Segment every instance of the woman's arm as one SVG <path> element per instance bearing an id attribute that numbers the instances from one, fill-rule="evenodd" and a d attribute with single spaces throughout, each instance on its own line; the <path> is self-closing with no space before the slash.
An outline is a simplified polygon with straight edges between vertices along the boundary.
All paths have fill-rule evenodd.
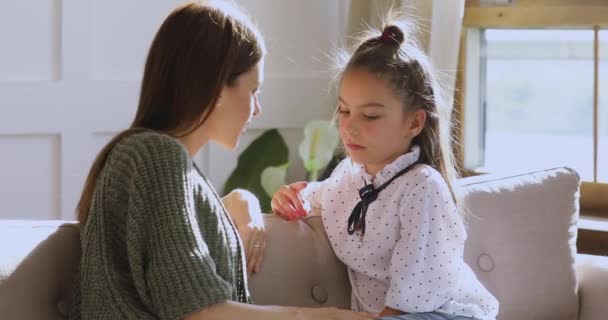
<path id="1" fill-rule="evenodd" d="M 369 320 L 376 319 L 379 315 L 367 313 L 356 312 L 334 308 L 307 308 L 274 306 L 263 306 L 240 303 L 231 301 L 227 301 L 204 309 L 186 316 L 183 320 L 214 320 L 237 319 L 260 320 Z"/>
<path id="2" fill-rule="evenodd" d="M 403 315 L 408 313 L 405 313 L 405 312 L 387 307 L 385 307 L 385 309 L 381 312 L 379 316 L 381 317 L 395 315 Z"/>
<path id="3" fill-rule="evenodd" d="M 271 320 L 294 319 L 298 319 L 298 312 L 297 308 L 272 306 L 263 306 L 253 305 L 230 301 L 228 301 L 223 303 L 217 304 L 191 314 L 185 317 L 184 320 L 212 320 L 216 319 L 220 320 L 227 319 L 247 319 L 254 320 L 258 319 Z"/>

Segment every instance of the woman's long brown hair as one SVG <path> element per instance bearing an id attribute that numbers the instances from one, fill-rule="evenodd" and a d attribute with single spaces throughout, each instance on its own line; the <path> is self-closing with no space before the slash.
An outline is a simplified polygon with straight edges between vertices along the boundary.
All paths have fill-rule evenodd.
<path id="1" fill-rule="evenodd" d="M 82 227 L 87 220 L 98 178 L 111 151 L 117 142 L 130 135 L 144 131 L 162 132 L 176 136 L 184 136 L 198 129 L 213 111 L 223 87 L 234 85 L 238 76 L 252 69 L 266 53 L 262 37 L 250 20 L 235 8 L 225 4 L 220 6 L 190 2 L 175 9 L 165 20 L 158 31 L 151 45 L 145 66 L 137 112 L 131 126 L 114 137 L 98 154 L 87 176 L 82 194 L 76 208 L 78 221 Z"/>

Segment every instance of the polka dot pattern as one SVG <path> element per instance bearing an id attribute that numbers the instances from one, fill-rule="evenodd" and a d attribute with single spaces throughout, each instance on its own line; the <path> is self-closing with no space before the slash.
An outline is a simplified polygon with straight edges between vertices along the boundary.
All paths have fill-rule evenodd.
<path id="1" fill-rule="evenodd" d="M 325 181 L 312 183 L 302 192 L 302 196 L 310 207 L 321 209 L 323 222 L 334 252 L 348 266 L 350 279 L 353 290 L 353 309 L 378 312 L 388 306 L 408 313 L 437 311 L 481 319 L 495 319 L 498 312 L 498 302 L 481 284 L 463 258 L 466 230 L 453 201 L 447 185 L 438 171 L 427 165 L 418 165 L 389 185 L 369 207 L 366 219 L 367 229 L 364 237 L 347 234 L 347 221 L 352 210 L 359 200 L 358 190 L 366 183 L 372 183 L 377 187 L 387 181 L 396 173 L 417 161 L 419 156 L 419 148 L 415 145 L 410 152 L 399 157 L 375 176 L 366 173 L 364 167 L 347 158 L 338 165 L 330 177 Z"/>

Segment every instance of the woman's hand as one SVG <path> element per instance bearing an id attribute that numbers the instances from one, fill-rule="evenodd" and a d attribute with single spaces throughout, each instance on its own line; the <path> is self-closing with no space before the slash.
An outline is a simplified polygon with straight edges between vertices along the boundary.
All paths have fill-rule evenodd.
<path id="1" fill-rule="evenodd" d="M 273 196 L 271 202 L 271 207 L 274 213 L 289 221 L 296 220 L 307 215 L 307 212 L 304 208 L 304 203 L 300 196 L 300 191 L 304 189 L 307 185 L 306 181 L 301 181 L 288 185 L 282 186 Z"/>
<path id="2" fill-rule="evenodd" d="M 247 271 L 249 275 L 259 272 L 266 248 L 266 230 L 263 217 L 258 199 L 250 192 L 242 189 L 238 189 L 233 191 L 223 198 L 222 201 L 233 221 L 241 238 L 244 248 L 246 256 Z"/>

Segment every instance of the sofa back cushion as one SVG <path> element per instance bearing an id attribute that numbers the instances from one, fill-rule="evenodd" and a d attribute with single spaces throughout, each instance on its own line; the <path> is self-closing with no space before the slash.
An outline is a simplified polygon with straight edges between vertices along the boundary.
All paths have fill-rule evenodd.
<path id="1" fill-rule="evenodd" d="M 350 307 L 350 285 L 345 267 L 335 256 L 325 233 L 320 217 L 311 217 L 295 222 L 288 222 L 275 215 L 266 215 L 265 220 L 266 228 L 273 231 L 268 233 L 266 253 L 260 273 L 252 275 L 249 279 L 252 296 L 256 304 L 315 307 L 324 306 Z"/>
<path id="2" fill-rule="evenodd" d="M 560 168 L 519 175 L 487 175 L 463 179 L 459 183 L 465 194 L 465 202 L 470 211 L 467 221 L 468 235 L 465 251 L 465 259 L 488 289 L 496 296 L 500 303 L 499 319 L 509 320 L 514 319 L 577 319 L 578 305 L 575 268 L 578 209 L 580 179 L 576 172 L 566 168 Z"/>
<path id="3" fill-rule="evenodd" d="M 574 270 L 579 181 L 578 174 L 568 169 L 560 168 L 518 175 L 500 177 L 489 175 L 463 179 L 458 182 L 464 192 L 465 203 L 470 212 L 468 219 L 468 238 L 465 250 L 465 259 L 483 283 L 500 301 L 500 320 L 528 319 L 577 320 L 577 285 Z M 80 254 L 77 228 L 72 224 L 60 221 L 0 221 L 0 317 L 8 319 L 63 319 L 66 307 L 66 301 Z M 267 215 L 265 219 L 269 233 L 267 253 L 260 272 L 248 280 L 255 303 L 263 304 L 350 307 L 350 287 L 345 268 L 332 252 L 319 217 L 312 217 L 296 222 L 287 222 L 273 215 Z"/>
<path id="4" fill-rule="evenodd" d="M 464 193 L 465 206 L 469 212 L 467 218 L 468 237 L 465 249 L 465 260 L 485 286 L 496 296 L 500 303 L 499 320 L 530 319 L 550 319 L 577 320 L 578 304 L 574 263 L 576 252 L 576 227 L 580 179 L 574 171 L 566 168 L 559 168 L 516 175 L 487 175 L 462 179 L 457 182 Z M 250 280 L 254 300 L 258 303 L 309 306 L 324 306 L 329 305 L 349 307 L 349 285 L 344 267 L 332 254 L 319 217 L 312 217 L 296 222 L 287 222 L 269 215 L 266 219 L 267 226 L 271 231 L 266 256 L 261 273 L 253 276 Z"/>

